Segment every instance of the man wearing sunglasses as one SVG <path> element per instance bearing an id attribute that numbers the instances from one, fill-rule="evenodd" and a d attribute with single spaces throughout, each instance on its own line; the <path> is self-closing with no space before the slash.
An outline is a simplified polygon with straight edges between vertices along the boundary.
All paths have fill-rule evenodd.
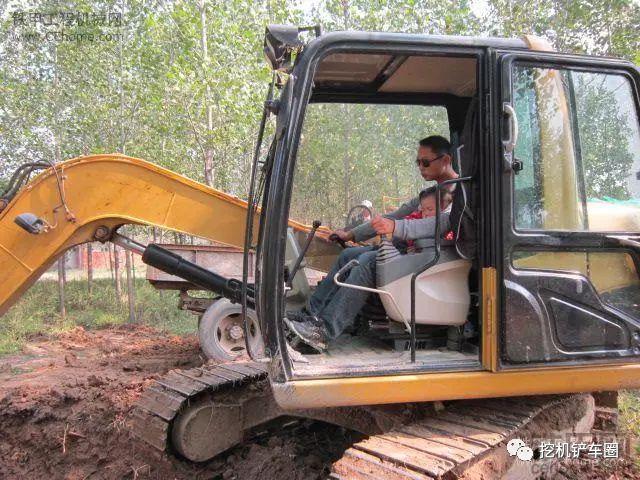
<path id="1" fill-rule="evenodd" d="M 337 338 L 347 328 L 353 325 L 357 315 L 366 302 L 369 292 L 339 287 L 334 283 L 333 278 L 337 271 L 353 259 L 358 259 L 359 265 L 350 270 L 345 282 L 349 284 L 371 287 L 375 287 L 375 268 L 376 252 L 372 246 L 346 248 L 340 255 L 325 279 L 320 283 L 311 297 L 308 306 L 300 312 L 288 312 L 285 321 L 291 331 L 311 347 L 319 351 L 326 350 L 328 342 Z M 377 235 L 392 235 L 395 240 L 414 240 L 433 236 L 435 232 L 435 216 L 410 221 L 403 218 L 417 210 L 420 198 L 416 197 L 392 212 L 383 216 L 378 215 L 371 220 L 349 231 L 339 230 L 334 232 L 341 240 L 359 242 L 367 240 Z M 423 179 L 439 183 L 459 177 L 452 166 L 451 145 L 443 136 L 429 136 L 419 142 L 416 164 Z M 449 211 L 441 212 L 440 221 L 441 232 L 449 231 Z"/>

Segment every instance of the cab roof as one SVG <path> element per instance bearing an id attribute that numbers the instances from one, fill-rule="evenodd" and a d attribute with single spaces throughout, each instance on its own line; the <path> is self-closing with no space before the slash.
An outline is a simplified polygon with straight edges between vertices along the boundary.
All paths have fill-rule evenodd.
<path id="1" fill-rule="evenodd" d="M 463 36 L 457 35 L 436 35 L 382 32 L 346 31 L 335 31 L 323 34 L 309 43 L 306 48 L 308 50 L 314 48 L 323 48 L 331 44 L 338 44 L 348 42 L 360 42 L 370 44 L 410 44 L 433 45 L 467 47 L 504 48 L 513 49 L 530 49 L 528 40 L 496 37 Z"/>
<path id="2" fill-rule="evenodd" d="M 440 102 L 446 97 L 469 98 L 475 95 L 477 90 L 477 49 L 489 48 L 528 50 L 533 39 L 510 39 L 491 37 L 454 36 L 347 31 L 325 33 L 305 45 L 299 60 L 300 65 L 319 59 L 313 80 L 314 86 L 313 100 L 324 98 L 333 98 L 337 95 L 349 95 L 361 98 L 371 95 L 388 98 L 437 96 Z M 437 47 L 427 54 L 421 53 L 421 47 Z"/>

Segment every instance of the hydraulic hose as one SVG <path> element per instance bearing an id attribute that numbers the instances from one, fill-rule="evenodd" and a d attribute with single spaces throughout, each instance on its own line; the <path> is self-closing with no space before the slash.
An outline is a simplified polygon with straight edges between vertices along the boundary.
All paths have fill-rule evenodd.
<path id="1" fill-rule="evenodd" d="M 7 187 L 0 196 L 0 212 L 4 209 L 13 198 L 23 185 L 30 174 L 35 170 L 48 168 L 50 165 L 44 162 L 32 162 L 30 163 L 22 164 L 15 170 L 11 178 Z"/>

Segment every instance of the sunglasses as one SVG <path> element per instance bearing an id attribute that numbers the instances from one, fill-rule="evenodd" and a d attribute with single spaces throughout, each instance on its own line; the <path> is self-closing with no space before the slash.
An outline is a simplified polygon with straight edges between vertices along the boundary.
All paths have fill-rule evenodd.
<path id="1" fill-rule="evenodd" d="M 442 154 L 433 159 L 421 158 L 416 158 L 416 165 L 418 166 L 422 165 L 425 168 L 429 167 L 429 165 L 439 160 L 446 155 Z"/>

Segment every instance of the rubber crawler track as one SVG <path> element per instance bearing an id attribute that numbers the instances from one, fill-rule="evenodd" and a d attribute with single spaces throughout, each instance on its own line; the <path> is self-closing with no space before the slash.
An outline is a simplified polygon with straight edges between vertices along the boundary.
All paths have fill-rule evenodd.
<path id="1" fill-rule="evenodd" d="M 266 365 L 254 362 L 235 362 L 222 365 L 205 366 L 186 370 L 173 370 L 145 389 L 133 409 L 131 423 L 133 435 L 161 451 L 170 451 L 169 443 L 171 423 L 187 404 L 203 394 L 221 392 L 251 384 L 267 377 L 267 369 Z"/>

